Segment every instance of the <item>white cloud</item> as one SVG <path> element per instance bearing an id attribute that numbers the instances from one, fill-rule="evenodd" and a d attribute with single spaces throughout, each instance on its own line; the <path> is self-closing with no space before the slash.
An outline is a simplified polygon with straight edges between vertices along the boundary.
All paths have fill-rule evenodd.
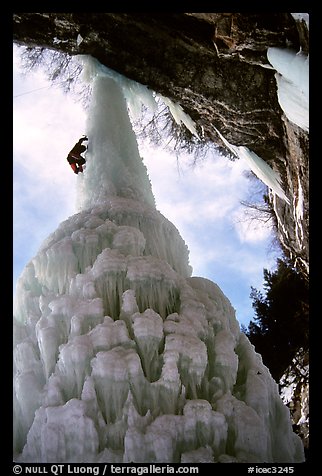
<path id="1" fill-rule="evenodd" d="M 151 179 L 157 205 L 162 213 L 180 229 L 186 229 L 191 225 L 197 230 L 203 227 L 212 228 L 212 232 L 220 231 L 225 227 L 229 234 L 235 233 L 236 238 L 241 243 L 259 243 L 271 238 L 271 224 L 248 217 L 249 210 L 239 202 L 246 199 L 254 188 L 254 194 L 258 193 L 257 186 L 257 181 L 249 180 L 243 172 L 248 166 L 240 160 L 232 161 L 220 156 L 210 155 L 194 167 L 190 167 L 191 158 L 184 156 L 177 161 L 175 157 L 160 151 L 145 146 L 141 151 Z M 260 192 L 263 193 L 263 189 L 260 185 Z"/>
<path id="2" fill-rule="evenodd" d="M 199 222 L 213 222 L 228 218 L 249 186 L 249 181 L 240 173 L 244 168 L 237 162 L 231 162 L 226 158 L 216 155 L 209 155 L 194 167 L 191 166 L 191 157 L 183 155 L 177 161 L 175 157 L 160 151 L 145 146 L 141 151 L 151 179 L 153 191 L 156 197 L 157 205 L 164 214 L 175 223 L 192 224 L 197 227 Z"/>

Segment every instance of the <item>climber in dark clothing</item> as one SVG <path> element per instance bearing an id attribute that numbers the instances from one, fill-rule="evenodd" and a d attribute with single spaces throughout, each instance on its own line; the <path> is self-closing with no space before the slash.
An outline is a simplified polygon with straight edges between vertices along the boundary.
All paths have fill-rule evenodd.
<path id="1" fill-rule="evenodd" d="M 85 136 L 81 138 L 80 138 L 73 148 L 69 153 L 67 157 L 67 161 L 68 161 L 74 173 L 78 174 L 79 172 L 83 172 L 83 165 L 84 165 L 86 161 L 84 157 L 80 154 L 86 150 L 86 146 L 81 143 L 88 140 L 89 139 Z"/>

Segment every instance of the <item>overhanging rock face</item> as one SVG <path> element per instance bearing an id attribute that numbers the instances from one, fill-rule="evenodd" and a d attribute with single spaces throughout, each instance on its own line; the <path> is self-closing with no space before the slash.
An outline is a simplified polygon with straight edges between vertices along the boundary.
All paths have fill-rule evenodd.
<path id="1" fill-rule="evenodd" d="M 248 147 L 280 174 L 291 205 L 269 196 L 275 213 L 279 236 L 283 247 L 306 276 L 308 275 L 309 256 L 308 241 L 308 134 L 286 118 L 278 102 L 275 70 L 268 67 L 267 52 L 269 47 L 291 48 L 308 54 L 308 24 L 303 18 L 306 14 L 272 13 L 108 13 L 14 13 L 14 41 L 29 46 L 35 45 L 61 50 L 73 55 L 88 54 L 98 59 L 101 63 L 179 103 L 195 122 L 199 130 L 203 130 L 204 139 L 223 146 L 214 129 L 214 125 L 232 145 Z"/>

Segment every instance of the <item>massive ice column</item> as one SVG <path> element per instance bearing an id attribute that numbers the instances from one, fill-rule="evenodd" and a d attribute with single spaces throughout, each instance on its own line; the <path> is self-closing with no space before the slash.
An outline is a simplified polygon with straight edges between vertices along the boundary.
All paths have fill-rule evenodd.
<path id="1" fill-rule="evenodd" d="M 206 279 L 191 276 L 187 247 L 174 225 L 156 210 L 147 173 L 142 163 L 121 90 L 114 80 L 98 74 L 94 80 L 87 132 L 89 139 L 86 168 L 83 175 L 78 175 L 80 211 L 66 220 L 48 237 L 37 254 L 26 267 L 18 282 L 14 317 L 14 460 L 24 462 L 108 462 L 112 463 L 147 462 L 301 462 L 304 458 L 301 440 L 292 431 L 289 411 L 280 399 L 277 385 L 246 337 L 240 330 L 233 308 L 216 284 Z"/>

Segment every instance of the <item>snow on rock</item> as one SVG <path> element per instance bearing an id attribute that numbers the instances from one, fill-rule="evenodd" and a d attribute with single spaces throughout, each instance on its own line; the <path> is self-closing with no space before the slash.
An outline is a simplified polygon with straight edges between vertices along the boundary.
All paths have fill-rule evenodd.
<path id="1" fill-rule="evenodd" d="M 87 165 L 83 176 L 78 176 L 81 210 L 66 220 L 46 239 L 38 253 L 27 266 L 19 279 L 14 314 L 14 460 L 18 462 L 105 462 L 110 463 L 179 462 L 302 462 L 304 458 L 300 439 L 292 433 L 289 411 L 278 395 L 277 386 L 248 339 L 241 333 L 231 304 L 216 284 L 206 279 L 191 276 L 187 247 L 175 227 L 156 210 L 147 174 L 139 158 L 135 139 L 126 111 L 126 104 L 114 79 L 93 72 L 93 103 L 89 112 Z"/>

